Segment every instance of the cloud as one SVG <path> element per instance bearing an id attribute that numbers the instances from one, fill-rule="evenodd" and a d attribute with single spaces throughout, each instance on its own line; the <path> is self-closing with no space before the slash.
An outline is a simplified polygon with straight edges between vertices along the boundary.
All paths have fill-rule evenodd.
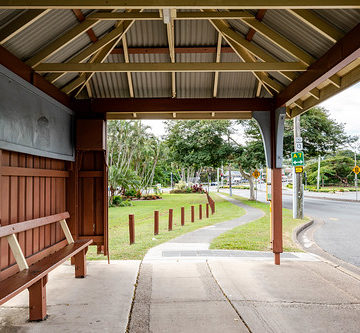
<path id="1" fill-rule="evenodd" d="M 337 121 L 345 124 L 345 131 L 349 134 L 356 135 L 360 135 L 360 83 L 359 83 L 334 96 L 319 105 L 330 111 L 331 117 Z"/>

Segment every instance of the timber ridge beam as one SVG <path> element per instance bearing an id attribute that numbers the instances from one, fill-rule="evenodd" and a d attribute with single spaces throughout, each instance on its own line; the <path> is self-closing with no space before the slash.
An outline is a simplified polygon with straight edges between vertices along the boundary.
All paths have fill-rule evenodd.
<path id="1" fill-rule="evenodd" d="M 73 105 L 74 109 L 80 112 L 89 113 L 140 113 L 151 113 L 202 112 L 214 112 L 218 113 L 233 112 L 266 111 L 270 111 L 274 109 L 274 99 L 270 98 L 205 98 L 195 99 L 189 98 L 185 99 L 163 98 L 141 98 L 137 99 L 129 98 L 98 98 L 100 99 L 82 100 L 74 100 Z"/>
<path id="2" fill-rule="evenodd" d="M 75 8 L 80 9 L 151 9 L 167 8 L 186 9 L 309 9 L 342 8 L 360 8 L 359 0 L 299 0 L 290 4 L 288 0 L 225 0 L 221 1 L 217 0 L 134 0 L 130 2 L 127 0 L 93 0 L 84 2 L 83 0 L 5 0 L 1 2 L 0 8 L 17 9 L 40 9 L 44 8 L 59 9 L 71 9 Z"/>
<path id="3" fill-rule="evenodd" d="M 341 39 L 320 58 L 316 62 L 309 66 L 307 71 L 301 75 L 282 91 L 277 97 L 277 106 L 290 105 L 306 94 L 312 89 L 316 87 L 330 77 L 335 74 L 355 60 L 360 57 L 360 24 L 359 24 Z"/>

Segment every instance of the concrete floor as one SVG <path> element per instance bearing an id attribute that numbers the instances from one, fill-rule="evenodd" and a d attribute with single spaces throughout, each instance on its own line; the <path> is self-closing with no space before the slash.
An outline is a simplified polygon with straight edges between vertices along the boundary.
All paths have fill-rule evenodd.
<path id="1" fill-rule="evenodd" d="M 28 294 L 26 290 L 0 307 L 0 332 L 34 332 L 38 333 L 75 332 L 125 332 L 133 296 L 140 261 L 112 261 L 110 265 L 101 261 L 88 262 L 88 276 L 84 279 L 74 279 L 74 267 L 67 262 L 49 274 L 49 280 L 47 287 L 48 320 L 38 323 L 28 323 Z"/>

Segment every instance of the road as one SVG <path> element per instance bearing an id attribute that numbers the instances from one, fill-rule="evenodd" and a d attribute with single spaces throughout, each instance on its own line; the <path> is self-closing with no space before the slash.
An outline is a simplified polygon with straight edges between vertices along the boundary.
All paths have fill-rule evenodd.
<path id="1" fill-rule="evenodd" d="M 304 203 L 304 209 L 305 215 L 323 223 L 316 231 L 314 235 L 314 240 L 323 250 L 344 261 L 354 265 L 360 267 L 360 203 L 310 198 L 305 198 Z M 283 207 L 292 209 L 292 195 L 283 195 Z M 233 193 L 246 197 L 248 197 L 249 190 L 233 190 Z M 265 193 L 258 191 L 258 200 L 265 202 Z"/>

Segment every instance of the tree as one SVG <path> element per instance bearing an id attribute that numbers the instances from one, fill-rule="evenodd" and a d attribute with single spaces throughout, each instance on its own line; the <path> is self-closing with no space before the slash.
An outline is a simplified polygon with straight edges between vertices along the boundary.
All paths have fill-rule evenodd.
<path id="1" fill-rule="evenodd" d="M 173 159 L 183 171 L 182 176 L 183 181 L 185 177 L 185 169 L 187 169 L 187 179 L 189 182 L 189 176 L 197 172 L 198 174 L 211 167 L 214 168 L 219 167 L 224 160 L 226 160 L 231 152 L 231 146 L 226 140 L 226 132 L 232 122 L 225 120 L 190 120 L 188 121 L 168 121 L 166 124 L 166 142 L 170 149 L 171 155 Z"/>
<path id="2" fill-rule="evenodd" d="M 329 113 L 326 109 L 319 107 L 314 107 L 301 116 L 301 133 L 303 140 L 304 152 L 307 159 L 322 155 L 336 152 L 340 148 L 354 142 L 357 138 L 346 134 L 344 130 L 344 125 L 335 121 L 329 117 Z M 254 191 L 253 180 L 251 174 L 253 170 L 265 164 L 265 154 L 261 135 L 257 124 L 254 119 L 249 121 L 238 121 L 237 123 L 243 125 L 246 141 L 244 145 L 238 145 L 239 149 L 236 160 L 239 166 L 240 171 L 244 177 L 249 181 L 250 187 L 250 200 L 254 198 Z M 285 121 L 284 138 L 284 156 L 290 158 L 291 153 L 294 149 L 293 126 L 293 122 L 289 120 Z"/>
<path id="3" fill-rule="evenodd" d="M 111 201 L 117 188 L 120 187 L 123 194 L 127 189 L 143 190 L 147 190 L 153 183 L 154 176 L 157 163 L 160 157 L 163 146 L 159 139 L 152 134 L 148 132 L 149 127 L 145 126 L 139 121 L 129 121 L 119 120 L 115 121 L 109 121 L 108 126 L 108 155 L 110 196 Z"/>
<path id="4" fill-rule="evenodd" d="M 330 184 L 339 184 L 343 185 L 348 186 L 350 182 L 354 180 L 354 174 L 352 170 L 354 166 L 354 159 L 350 157 L 343 155 L 339 154 L 328 158 L 321 162 L 320 172 L 322 176 L 325 183 Z M 318 164 L 316 162 L 307 166 L 305 169 L 307 173 L 307 180 L 309 185 L 315 185 L 317 182 Z"/>

